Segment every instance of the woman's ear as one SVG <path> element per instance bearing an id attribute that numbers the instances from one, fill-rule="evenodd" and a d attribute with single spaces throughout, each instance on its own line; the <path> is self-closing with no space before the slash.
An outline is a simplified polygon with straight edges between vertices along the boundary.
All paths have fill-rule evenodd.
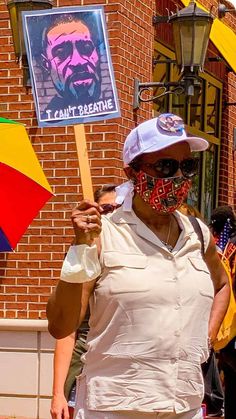
<path id="1" fill-rule="evenodd" d="M 124 167 L 124 171 L 126 175 L 129 180 L 136 181 L 137 173 L 133 168 L 127 165 L 127 166 Z"/>

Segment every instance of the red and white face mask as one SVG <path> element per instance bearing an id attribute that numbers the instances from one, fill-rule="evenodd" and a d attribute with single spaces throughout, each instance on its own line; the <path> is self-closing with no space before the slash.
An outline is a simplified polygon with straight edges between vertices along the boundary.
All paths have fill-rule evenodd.
<path id="1" fill-rule="evenodd" d="M 171 213 L 180 207 L 186 198 L 191 187 L 191 181 L 183 176 L 167 178 L 156 178 L 149 175 L 142 171 L 139 171 L 136 178 L 134 182 L 134 189 L 138 195 L 154 209 L 159 212 L 164 213 Z"/>

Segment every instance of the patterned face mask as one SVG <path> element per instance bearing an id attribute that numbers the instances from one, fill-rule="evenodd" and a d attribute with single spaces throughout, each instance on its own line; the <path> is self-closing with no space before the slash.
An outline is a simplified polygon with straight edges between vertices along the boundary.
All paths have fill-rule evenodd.
<path id="1" fill-rule="evenodd" d="M 134 183 L 134 189 L 141 198 L 151 206 L 151 207 L 159 212 L 166 213 L 171 213 L 178 209 L 184 201 L 187 196 L 189 191 L 191 187 L 191 181 L 183 176 L 178 177 L 166 178 L 156 178 L 149 175 L 142 171 L 139 171 L 136 179 Z"/>

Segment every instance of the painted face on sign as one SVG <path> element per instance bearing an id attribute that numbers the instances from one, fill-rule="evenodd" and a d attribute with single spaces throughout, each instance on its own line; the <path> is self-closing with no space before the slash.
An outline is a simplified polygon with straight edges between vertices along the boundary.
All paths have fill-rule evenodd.
<path id="1" fill-rule="evenodd" d="M 95 100 L 99 98 L 100 94 L 100 66 L 98 53 L 93 42 L 89 29 L 82 21 L 72 21 L 71 22 L 61 23 L 49 30 L 47 37 L 46 56 L 44 56 L 45 65 L 50 74 L 55 87 L 58 93 L 62 96 L 73 101 L 76 99 L 80 103 L 87 102 L 91 99 Z"/>

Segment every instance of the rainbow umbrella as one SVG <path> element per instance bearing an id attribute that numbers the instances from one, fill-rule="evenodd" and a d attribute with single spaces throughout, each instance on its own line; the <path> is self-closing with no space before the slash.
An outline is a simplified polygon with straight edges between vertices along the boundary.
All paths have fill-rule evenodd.
<path id="1" fill-rule="evenodd" d="M 1 200 L 0 209 L 0 252 L 12 251 L 34 218 L 47 201 L 53 194 L 36 156 L 25 129 L 24 125 L 4 118 L 0 118 L 0 178 L 1 182 L 0 187 Z"/>

